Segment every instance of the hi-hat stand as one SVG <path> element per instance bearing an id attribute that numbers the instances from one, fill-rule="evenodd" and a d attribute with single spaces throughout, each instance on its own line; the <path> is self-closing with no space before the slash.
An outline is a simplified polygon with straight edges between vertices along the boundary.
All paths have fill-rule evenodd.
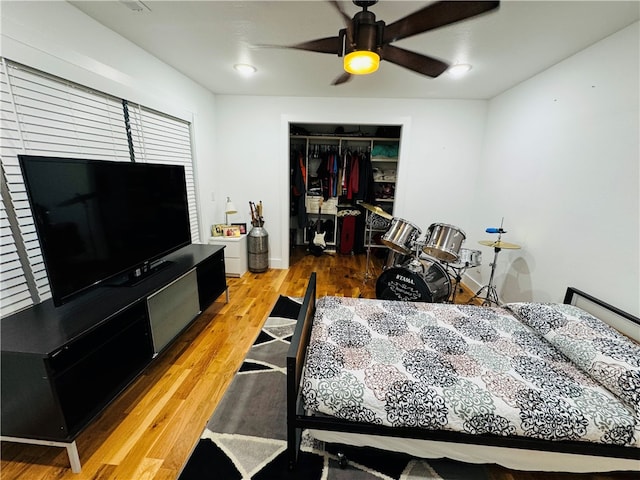
<path id="1" fill-rule="evenodd" d="M 502 249 L 520 249 L 521 247 L 515 244 L 504 242 L 501 239 L 501 235 L 506 232 L 502 227 L 498 228 L 487 228 L 486 233 L 498 233 L 498 241 L 482 240 L 478 242 L 482 245 L 492 247 L 494 248 L 494 259 L 491 264 L 491 271 L 489 283 L 481 287 L 468 303 L 470 303 L 477 298 L 482 298 L 482 293 L 486 291 L 482 305 L 485 306 L 489 306 L 493 305 L 500 306 L 498 294 L 493 282 L 497 263 L 498 255 Z"/>
<path id="2" fill-rule="evenodd" d="M 472 298 L 469 303 L 470 303 L 477 298 L 481 297 L 482 292 L 486 289 L 486 295 L 482 304 L 484 306 L 490 306 L 493 304 L 499 306 L 500 304 L 496 289 L 493 283 L 495 271 L 498 255 L 502 248 L 494 246 L 494 259 L 491 264 L 491 272 L 490 276 L 489 283 L 481 287 Z"/>

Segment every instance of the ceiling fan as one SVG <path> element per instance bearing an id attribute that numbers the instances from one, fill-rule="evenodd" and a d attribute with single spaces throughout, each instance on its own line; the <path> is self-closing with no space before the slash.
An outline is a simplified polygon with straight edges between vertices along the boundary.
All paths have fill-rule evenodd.
<path id="1" fill-rule="evenodd" d="M 345 13 L 339 1 L 329 1 L 338 10 L 345 23 L 345 28 L 340 29 L 337 36 L 323 38 L 292 45 L 287 48 L 323 53 L 336 54 L 340 57 L 344 57 L 344 73 L 334 80 L 332 85 L 338 85 L 349 81 L 353 75 L 373 73 L 377 70 L 381 59 L 435 79 L 450 66 L 443 61 L 391 45 L 392 42 L 431 30 L 482 14 L 498 8 L 500 1 L 441 1 L 430 4 L 388 25 L 383 21 L 377 21 L 374 13 L 368 10 L 379 0 L 353 0 L 354 4 L 363 9 L 352 18 Z"/>

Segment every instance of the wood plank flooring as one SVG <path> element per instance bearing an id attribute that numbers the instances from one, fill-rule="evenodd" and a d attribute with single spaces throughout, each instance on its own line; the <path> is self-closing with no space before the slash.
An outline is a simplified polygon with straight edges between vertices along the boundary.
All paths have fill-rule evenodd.
<path id="1" fill-rule="evenodd" d="M 230 301 L 225 303 L 224 295 L 206 311 L 115 401 L 78 437 L 77 442 L 83 469 L 79 474 L 71 473 L 65 449 L 3 442 L 1 450 L 0 479 L 5 480 L 117 480 L 175 480 L 195 445 L 207 421 L 221 398 L 279 295 L 302 296 L 310 272 L 317 271 L 318 295 L 333 295 L 375 298 L 375 280 L 382 271 L 382 260 L 372 254 L 367 268 L 366 255 L 326 254 L 320 257 L 305 254 L 300 248 L 292 257 L 291 266 L 288 270 L 272 270 L 259 274 L 246 273 L 241 279 L 228 278 Z M 636 478 L 629 474 L 581 475 L 516 472 L 497 467 L 491 467 L 491 480 L 571 479 L 590 480 L 618 480 Z M 456 300 L 464 304 L 472 294 L 467 291 L 458 295 Z M 365 271 L 372 277 L 364 283 Z"/>

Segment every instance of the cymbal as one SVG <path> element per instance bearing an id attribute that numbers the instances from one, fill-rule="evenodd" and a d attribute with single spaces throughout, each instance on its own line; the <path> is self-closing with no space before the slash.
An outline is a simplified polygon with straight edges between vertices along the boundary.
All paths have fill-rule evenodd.
<path id="1" fill-rule="evenodd" d="M 482 240 L 478 242 L 482 245 L 483 245 L 496 248 L 507 249 L 519 249 L 522 248 L 518 245 L 511 243 L 501 241 L 483 240 Z"/>
<path id="2" fill-rule="evenodd" d="M 359 205 L 372 212 L 384 218 L 389 220 L 393 219 L 393 216 L 379 207 L 364 202 L 360 202 Z"/>

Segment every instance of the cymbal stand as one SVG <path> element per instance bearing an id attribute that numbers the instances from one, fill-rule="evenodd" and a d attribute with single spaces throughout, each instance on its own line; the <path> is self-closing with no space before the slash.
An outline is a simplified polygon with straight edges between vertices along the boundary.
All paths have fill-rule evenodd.
<path id="1" fill-rule="evenodd" d="M 371 252 L 372 230 L 371 226 L 369 223 L 369 217 L 370 213 L 367 209 L 365 220 L 365 227 L 368 232 L 367 244 L 366 257 L 366 266 L 365 271 L 363 275 L 363 283 L 367 284 L 365 283 L 370 279 L 374 276 L 369 272 L 370 258 Z"/>

